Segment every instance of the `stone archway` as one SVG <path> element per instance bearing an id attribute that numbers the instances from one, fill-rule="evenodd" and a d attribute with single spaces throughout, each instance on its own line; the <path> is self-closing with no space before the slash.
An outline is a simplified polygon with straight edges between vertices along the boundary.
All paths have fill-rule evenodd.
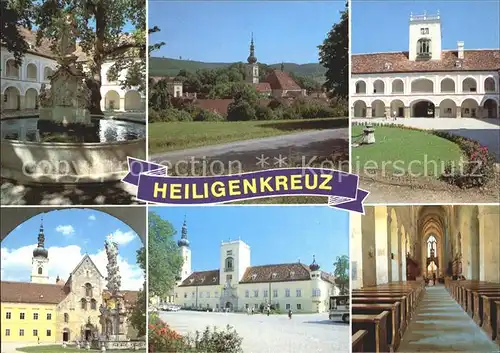
<path id="1" fill-rule="evenodd" d="M 419 78 L 421 79 L 416 79 L 411 82 L 411 93 L 433 93 L 434 91 L 434 84 L 432 80 L 423 78 Z"/>
<path id="2" fill-rule="evenodd" d="M 484 84 L 484 91 L 487 93 L 492 93 L 496 92 L 496 86 L 495 81 L 493 77 L 489 77 L 485 79 Z"/>
<path id="3" fill-rule="evenodd" d="M 355 92 L 358 94 L 366 94 L 366 85 L 365 81 L 361 80 L 359 81 L 357 81 L 355 85 Z"/>
<path id="4" fill-rule="evenodd" d="M 2 102 L 3 109 L 8 110 L 19 110 L 20 108 L 20 91 L 15 87 L 11 86 L 6 88 L 4 92 L 4 96 Z"/>
<path id="5" fill-rule="evenodd" d="M 20 69 L 16 64 L 14 59 L 8 59 L 5 64 L 6 69 L 5 70 L 5 76 L 9 78 L 15 78 L 20 79 Z"/>
<path id="6" fill-rule="evenodd" d="M 137 111 L 142 109 L 141 95 L 140 97 L 140 93 L 134 90 L 129 90 L 125 95 L 125 99 L 124 97 L 125 103 L 125 110 L 133 110 Z"/>
<path id="7" fill-rule="evenodd" d="M 383 101 L 379 100 L 374 100 L 371 105 L 372 113 L 372 117 L 385 117 L 385 104 Z"/>
<path id="8" fill-rule="evenodd" d="M 233 305 L 232 303 L 228 301 L 227 303 L 226 301 L 224 308 L 230 311 L 234 310 L 233 309 Z"/>
<path id="9" fill-rule="evenodd" d="M 361 100 L 359 100 L 355 102 L 353 106 L 354 111 L 353 114 L 355 118 L 365 118 L 366 116 L 367 111 L 367 107 L 365 102 Z"/>
<path id="10" fill-rule="evenodd" d="M 62 341 L 65 342 L 69 342 L 71 338 L 70 335 L 70 330 L 68 328 L 64 328 L 62 332 Z"/>
<path id="11" fill-rule="evenodd" d="M 25 109 L 37 109 L 38 107 L 38 93 L 35 88 L 31 88 L 27 90 L 25 94 Z"/>
<path id="12" fill-rule="evenodd" d="M 435 116 L 435 105 L 431 101 L 425 100 L 421 100 L 415 102 L 411 104 L 411 116 L 413 117 L 434 118 Z"/>
<path id="13" fill-rule="evenodd" d="M 385 92 L 385 84 L 382 80 L 378 79 L 379 80 L 374 81 L 373 86 L 373 93 L 376 94 L 384 94 Z"/>
<path id="14" fill-rule="evenodd" d="M 390 112 L 392 116 L 396 115 L 396 117 L 404 117 L 404 108 L 405 106 L 402 100 L 397 99 L 392 101 L 391 100 L 390 108 Z"/>
<path id="15" fill-rule="evenodd" d="M 400 79 L 394 79 L 392 82 L 392 93 L 394 94 L 399 93 L 403 94 L 404 92 L 404 84 L 402 80 Z"/>
<path id="16" fill-rule="evenodd" d="M 469 78 L 465 78 L 462 82 L 462 92 L 466 93 L 471 92 L 477 92 L 477 82 L 474 78 L 468 77 Z"/>
<path id="17" fill-rule="evenodd" d="M 120 110 L 120 95 L 115 91 L 111 90 L 106 93 L 104 99 L 104 104 L 105 110 L 109 110 L 111 111 L 116 110 Z"/>
<path id="18" fill-rule="evenodd" d="M 456 118 L 457 116 L 457 106 L 455 102 L 451 99 L 445 99 L 439 103 L 440 113 L 440 117 L 447 118 Z"/>
<path id="19" fill-rule="evenodd" d="M 483 105 L 484 111 L 484 117 L 487 118 L 498 118 L 498 104 L 496 100 L 490 98 L 485 101 Z"/>
<path id="20" fill-rule="evenodd" d="M 94 210 L 106 213 L 124 222 L 138 234 L 144 244 L 146 240 L 146 223 L 147 215 L 145 209 L 128 206 L 118 206 L 114 207 L 77 207 L 80 209 L 94 209 Z M 39 214 L 59 210 L 65 210 L 70 208 L 58 207 L 32 207 L 24 208 L 11 207 L 7 208 L 3 207 L 0 212 L 2 221 L 0 227 L 2 240 L 15 228 L 27 220 Z M 143 210 L 144 214 L 143 216 L 139 210 Z"/>
<path id="21" fill-rule="evenodd" d="M 28 80 L 33 81 L 38 81 L 38 70 L 36 65 L 32 63 L 29 63 L 26 67 L 26 76 Z"/>
<path id="22" fill-rule="evenodd" d="M 477 118 L 478 116 L 478 110 L 479 106 L 476 100 L 469 98 L 463 101 L 461 105 L 461 116 L 467 118 Z"/>
<path id="23" fill-rule="evenodd" d="M 454 93 L 456 88 L 455 87 L 455 82 L 453 79 L 449 78 L 446 78 L 442 80 L 440 84 L 440 92 L 443 93 Z"/>

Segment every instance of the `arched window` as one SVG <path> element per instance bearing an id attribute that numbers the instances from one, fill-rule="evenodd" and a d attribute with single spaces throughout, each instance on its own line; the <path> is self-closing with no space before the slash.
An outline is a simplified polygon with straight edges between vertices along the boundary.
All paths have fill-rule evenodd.
<path id="1" fill-rule="evenodd" d="M 92 285 L 90 283 L 86 283 L 85 286 L 85 296 L 88 297 L 92 297 Z"/>
<path id="2" fill-rule="evenodd" d="M 87 300 L 84 298 L 82 298 L 81 301 L 81 309 L 83 310 L 87 310 Z"/>
<path id="3" fill-rule="evenodd" d="M 436 255 L 437 242 L 436 238 L 432 235 L 428 237 L 427 244 L 427 256 L 428 258 L 435 257 Z"/>
<path id="4" fill-rule="evenodd" d="M 91 310 L 96 310 L 97 308 L 97 301 L 94 299 L 92 299 L 91 302 Z"/>
<path id="5" fill-rule="evenodd" d="M 65 323 L 69 323 L 69 315 L 68 313 L 64 313 L 64 321 Z"/>
<path id="6" fill-rule="evenodd" d="M 43 271 L 43 268 L 42 267 L 38 267 L 38 274 L 41 275 L 42 275 Z"/>
<path id="7" fill-rule="evenodd" d="M 429 39 L 419 39 L 417 43 L 417 55 L 423 57 L 430 57 L 431 55 L 431 40 Z"/>
<path id="8" fill-rule="evenodd" d="M 226 271 L 233 271 L 234 265 L 234 259 L 231 257 L 227 257 L 225 263 L 225 267 Z"/>

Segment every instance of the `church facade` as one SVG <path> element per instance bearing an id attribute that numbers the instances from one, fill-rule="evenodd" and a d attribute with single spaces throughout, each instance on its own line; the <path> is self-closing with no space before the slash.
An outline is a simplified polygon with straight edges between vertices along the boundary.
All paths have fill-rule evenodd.
<path id="1" fill-rule="evenodd" d="M 31 280 L 27 282 L 1 281 L 1 336 L 2 342 L 12 342 L 55 343 L 68 342 L 76 340 L 89 340 L 101 331 L 99 308 L 103 302 L 103 294 L 105 290 L 105 281 L 103 276 L 92 260 L 89 255 L 85 255 L 71 273 L 66 281 L 57 278 L 55 283 L 50 283 L 48 274 L 49 254 L 45 246 L 45 235 L 42 223 L 38 236 L 38 246 L 33 250 Z M 130 311 L 137 300 L 137 291 L 122 291 L 125 296 L 126 305 Z"/>
<path id="2" fill-rule="evenodd" d="M 177 242 L 184 260 L 179 281 L 174 290 L 173 302 L 185 308 L 204 308 L 216 310 L 244 311 L 252 308 L 258 310 L 269 305 L 284 311 L 290 309 L 295 312 L 326 312 L 329 307 L 329 296 L 338 294 L 338 289 L 335 284 L 333 275 L 322 270 L 313 258 L 312 265 L 306 265 L 299 262 L 255 266 L 251 266 L 251 253 L 250 246 L 241 240 L 222 242 L 220 246 L 220 267 L 214 270 L 191 272 L 191 253 L 190 244 L 188 239 L 186 222 L 184 222 L 181 239 Z"/>
<path id="3" fill-rule="evenodd" d="M 411 15 L 409 23 L 409 50 L 405 52 L 397 52 L 358 54 L 350 56 L 352 69 L 350 84 L 351 106 L 351 116 L 355 118 L 370 118 L 391 116 L 408 118 L 412 117 L 447 118 L 500 118 L 499 94 L 500 49 L 466 49 L 464 41 L 458 41 L 455 49 L 445 51 L 442 47 L 441 15 L 423 15 Z"/>
<path id="4" fill-rule="evenodd" d="M 19 67 L 15 66 L 14 55 L 4 47 L 0 47 L 1 83 L 2 98 L 0 106 L 3 114 L 25 114 L 31 111 L 36 111 L 39 107 L 39 96 L 42 84 L 50 86 L 50 77 L 55 71 L 57 67 L 57 62 L 54 54 L 46 41 L 39 46 L 36 45 L 36 34 L 22 27 L 21 32 L 28 44 L 29 49 Z M 102 97 L 101 104 L 102 111 L 145 111 L 145 97 L 135 89 L 122 89 L 120 83 L 109 81 L 107 77 L 108 70 L 113 66 L 113 62 L 105 62 L 101 71 L 102 80 L 101 93 Z M 80 60 L 85 60 L 83 53 L 79 53 Z M 120 76 L 125 77 L 125 71 Z"/>

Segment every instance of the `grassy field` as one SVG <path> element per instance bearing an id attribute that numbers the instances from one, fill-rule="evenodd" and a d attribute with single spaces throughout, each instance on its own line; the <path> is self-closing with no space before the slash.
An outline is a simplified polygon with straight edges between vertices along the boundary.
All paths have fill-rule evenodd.
<path id="1" fill-rule="evenodd" d="M 352 148 L 351 161 L 353 173 L 362 174 L 371 169 L 381 170 L 393 174 L 421 176 L 437 176 L 443 173 L 443 169 L 447 162 L 451 162 L 458 167 L 463 154 L 459 146 L 455 143 L 426 132 L 392 127 L 375 127 L 375 133 L 376 143 L 371 145 L 364 145 Z M 351 142 L 355 142 L 362 134 L 363 126 L 353 126 Z"/>
<path id="2" fill-rule="evenodd" d="M 149 124 L 149 154 L 153 155 L 158 153 L 195 147 L 219 144 L 256 138 L 282 135 L 310 130 L 317 130 L 333 128 L 348 127 L 348 122 L 347 118 L 329 118 L 327 119 L 293 120 L 277 121 L 250 121 L 228 122 L 169 122 L 153 123 Z"/>
<path id="3" fill-rule="evenodd" d="M 84 348 L 80 349 L 73 348 L 73 347 L 69 348 L 69 347 L 64 348 L 59 345 L 42 345 L 40 346 L 35 346 L 18 348 L 17 351 L 21 352 L 38 353 L 62 353 L 79 352 L 86 351 Z M 117 350 L 114 350 L 106 352 L 110 353 L 131 353 L 135 352 L 136 353 L 141 351 Z M 99 352 L 96 350 L 91 350 L 91 352 Z M 144 349 L 143 353 L 147 352 Z"/>

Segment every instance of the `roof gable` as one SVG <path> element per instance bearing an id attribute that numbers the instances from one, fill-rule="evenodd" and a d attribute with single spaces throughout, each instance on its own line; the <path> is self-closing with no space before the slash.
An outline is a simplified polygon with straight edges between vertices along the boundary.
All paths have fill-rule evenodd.
<path id="1" fill-rule="evenodd" d="M 104 278 L 104 277 L 99 270 L 88 254 L 85 254 L 84 256 L 77 266 L 75 267 L 70 276 L 74 275 L 80 268 L 84 266 L 86 260 L 88 260 L 89 265 L 94 268 L 97 274 L 102 278 Z"/>
<path id="2" fill-rule="evenodd" d="M 202 271 L 198 272 L 194 272 L 183 281 L 178 287 L 198 286 L 220 285 L 219 270 L 216 270 Z"/>
<path id="3" fill-rule="evenodd" d="M 301 88 L 292 78 L 288 73 L 278 70 L 274 70 L 269 73 L 266 77 L 264 81 L 270 84 L 271 88 L 274 90 L 301 90 Z"/>

